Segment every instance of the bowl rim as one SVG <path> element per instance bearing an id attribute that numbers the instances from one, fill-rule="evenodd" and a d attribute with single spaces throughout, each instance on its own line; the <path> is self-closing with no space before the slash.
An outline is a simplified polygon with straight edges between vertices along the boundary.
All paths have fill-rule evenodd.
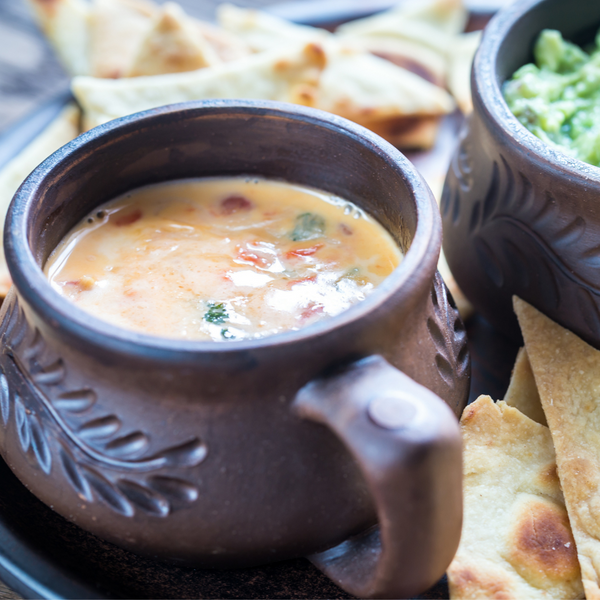
<path id="1" fill-rule="evenodd" d="M 515 116 L 509 108 L 503 96 L 497 68 L 503 45 L 508 34 L 527 14 L 536 9 L 539 5 L 552 0 L 520 0 L 501 9 L 492 19 L 486 28 L 473 62 L 471 81 L 474 111 L 495 126 L 497 132 L 501 133 L 507 145 L 514 145 L 531 160 L 531 154 L 545 162 L 550 169 L 570 178 L 576 178 L 585 184 L 596 183 L 600 186 L 600 168 L 568 155 L 559 149 L 543 141 L 528 130 Z"/>
<path id="2" fill-rule="evenodd" d="M 29 175 L 15 195 L 8 209 L 4 237 L 5 255 L 17 294 L 40 316 L 46 325 L 113 353 L 178 362 L 195 358 L 206 353 L 223 357 L 238 357 L 248 352 L 270 351 L 274 347 L 295 344 L 336 332 L 345 327 L 350 327 L 370 313 L 382 308 L 391 297 L 400 293 L 407 299 L 417 284 L 419 270 L 432 261 L 436 264 L 441 244 L 441 220 L 435 199 L 422 177 L 402 153 L 382 138 L 361 126 L 324 111 L 281 102 L 256 100 L 204 100 L 167 105 L 119 118 L 85 132 L 52 154 Z M 126 329 L 103 320 L 79 308 L 54 290 L 39 267 L 28 243 L 27 224 L 37 198 L 43 191 L 45 183 L 52 180 L 63 163 L 77 160 L 79 155 L 120 135 L 150 126 L 158 120 L 173 117 L 183 119 L 232 111 L 261 116 L 286 118 L 329 129 L 349 137 L 387 161 L 388 165 L 402 177 L 412 197 L 416 212 L 416 230 L 409 249 L 398 267 L 365 299 L 335 316 L 299 329 L 247 340 L 220 342 L 167 338 Z"/>

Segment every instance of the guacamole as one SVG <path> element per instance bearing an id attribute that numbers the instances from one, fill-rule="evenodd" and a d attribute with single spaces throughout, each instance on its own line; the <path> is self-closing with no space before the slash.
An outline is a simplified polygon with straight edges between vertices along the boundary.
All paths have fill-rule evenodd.
<path id="1" fill-rule="evenodd" d="M 562 151 L 576 158 L 596 166 L 600 166 L 600 31 L 596 37 L 595 43 L 585 50 L 576 45 L 564 40 L 560 32 L 553 30 L 543 30 L 534 47 L 535 64 L 526 64 L 515 72 L 512 78 L 503 85 L 504 97 L 510 109 L 522 124 L 538 137 L 546 142 L 559 146 Z"/>

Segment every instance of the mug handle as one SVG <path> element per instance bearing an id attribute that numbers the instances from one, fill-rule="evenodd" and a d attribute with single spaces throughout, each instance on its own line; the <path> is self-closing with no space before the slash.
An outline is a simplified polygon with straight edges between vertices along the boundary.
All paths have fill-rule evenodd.
<path id="1" fill-rule="evenodd" d="M 308 556 L 309 560 L 344 590 L 360 598 L 407 598 L 427 589 L 441 577 L 456 552 L 462 525 L 462 443 L 457 419 L 447 404 L 432 392 L 392 366 L 382 356 L 372 356 L 355 363 L 332 376 L 310 382 L 300 390 L 292 405 L 299 416 L 327 425 L 341 440 L 358 464 L 367 483 L 376 507 L 379 525 L 328 550 Z"/>

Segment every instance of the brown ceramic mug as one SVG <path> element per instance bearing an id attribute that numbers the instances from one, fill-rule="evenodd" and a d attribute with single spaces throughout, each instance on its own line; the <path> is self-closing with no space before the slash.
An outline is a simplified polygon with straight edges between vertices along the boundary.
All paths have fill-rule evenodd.
<path id="1" fill-rule="evenodd" d="M 159 558 L 204 567 L 234 568 L 306 555 L 344 589 L 360 597 L 406 597 L 431 585 L 444 571 L 458 544 L 462 519 L 460 438 L 456 419 L 467 399 L 470 366 L 464 329 L 436 268 L 442 230 L 434 199 L 419 174 L 397 150 L 365 129 L 325 113 L 284 104 L 244 101 L 211 101 L 165 107 L 121 119 L 90 131 L 57 152 L 33 172 L 16 195 L 7 220 L 5 250 L 14 285 L 1 310 L 0 451 L 10 467 L 34 494 L 74 523 L 121 546 Z M 401 264 L 368 298 L 336 317 L 296 331 L 257 340 L 221 343 L 165 339 L 124 330 L 87 314 L 53 291 L 41 270 L 50 253 L 75 224 L 98 205 L 131 189 L 176 178 L 254 174 L 322 189 L 357 203 L 387 228 L 406 254 Z"/>

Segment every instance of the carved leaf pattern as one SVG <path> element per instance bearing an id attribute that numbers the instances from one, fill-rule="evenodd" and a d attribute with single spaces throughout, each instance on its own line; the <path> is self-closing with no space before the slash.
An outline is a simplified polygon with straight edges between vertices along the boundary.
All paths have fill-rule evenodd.
<path id="1" fill-rule="evenodd" d="M 96 395 L 94 391 L 88 388 L 84 389 L 71 391 L 60 394 L 53 400 L 53 404 L 58 410 L 76 413 L 83 412 L 91 408 L 95 403 L 97 399 Z"/>
<path id="2" fill-rule="evenodd" d="M 458 226 L 464 216 L 466 230 L 470 236 L 477 262 L 493 286 L 508 295 L 517 294 L 525 298 L 543 298 L 544 310 L 558 314 L 563 304 L 569 312 L 575 303 L 581 310 L 582 327 L 595 338 L 600 334 L 600 278 L 584 274 L 584 268 L 594 270 L 600 268 L 600 245 L 581 215 L 574 215 L 566 223 L 559 204 L 552 190 L 536 190 L 530 180 L 516 168 L 512 167 L 501 153 L 491 165 L 487 186 L 483 192 L 465 184 L 474 170 L 471 162 L 460 154 L 471 152 L 468 133 L 455 154 L 444 192 L 445 201 L 453 205 L 443 207 L 445 226 Z M 462 207 L 470 212 L 465 215 L 460 214 Z"/>
<path id="3" fill-rule="evenodd" d="M 461 378 L 466 372 L 469 367 L 469 363 L 466 331 L 456 308 L 453 304 L 440 274 L 436 272 L 431 290 L 432 310 L 427 322 L 428 330 L 436 348 L 435 362 L 441 377 L 449 386 L 453 386 L 455 381 Z M 450 332 L 444 336 L 444 331 Z"/>
<path id="4" fill-rule="evenodd" d="M 132 516 L 137 509 L 156 517 L 166 517 L 173 510 L 194 502 L 198 497 L 198 489 L 188 482 L 177 478 L 164 476 L 149 476 L 145 482 L 137 481 L 127 477 L 118 477 L 114 485 L 96 469 L 89 466 L 78 464 L 74 459 L 70 451 L 63 446 L 60 451 L 60 457 L 63 469 L 67 477 L 81 498 L 90 502 L 96 497 L 100 499 L 115 511 L 125 516 Z"/>
<path id="5" fill-rule="evenodd" d="M 456 190 L 445 184 L 440 202 L 440 209 L 443 216 L 446 217 L 451 213 L 453 223 L 456 224 L 460 216 L 460 195 L 459 190 L 465 193 L 469 192 L 473 185 L 473 168 L 469 150 L 470 142 L 468 138 L 468 127 L 463 126 L 459 133 L 459 143 L 457 151 L 454 155 L 451 162 L 451 170 L 457 183 Z"/>
<path id="6" fill-rule="evenodd" d="M 34 460 L 46 474 L 50 473 L 52 464 L 51 455 L 45 433 L 38 417 L 35 413 L 25 407 L 20 396 L 15 396 L 14 401 L 15 417 L 18 440 L 24 453 Z"/>
<path id="7" fill-rule="evenodd" d="M 151 473 L 164 467 L 192 467 L 201 463 L 207 455 L 206 445 L 196 438 L 148 456 L 144 456 L 150 444 L 149 436 L 139 430 L 120 434 L 124 424 L 115 414 L 86 418 L 86 414 L 96 403 L 98 395 L 90 388 L 64 390 L 66 367 L 61 358 L 48 358 L 43 338 L 38 330 L 30 330 L 14 295 L 0 325 L 0 335 L 3 340 L 3 366 L 0 370 L 0 417 L 5 427 L 13 423 L 20 447 L 29 460 L 46 474 L 50 474 L 52 466 L 52 452 L 49 440 L 58 438 L 57 459 L 67 480 L 81 498 L 89 502 L 99 500 L 119 514 L 130 517 L 138 510 L 157 517 L 166 517 L 169 513 L 198 499 L 197 487 L 186 480 Z M 5 367 L 12 368 L 19 372 L 25 382 L 28 394 L 11 393 Z M 74 431 L 61 416 L 63 412 L 82 418 L 78 428 Z"/>

